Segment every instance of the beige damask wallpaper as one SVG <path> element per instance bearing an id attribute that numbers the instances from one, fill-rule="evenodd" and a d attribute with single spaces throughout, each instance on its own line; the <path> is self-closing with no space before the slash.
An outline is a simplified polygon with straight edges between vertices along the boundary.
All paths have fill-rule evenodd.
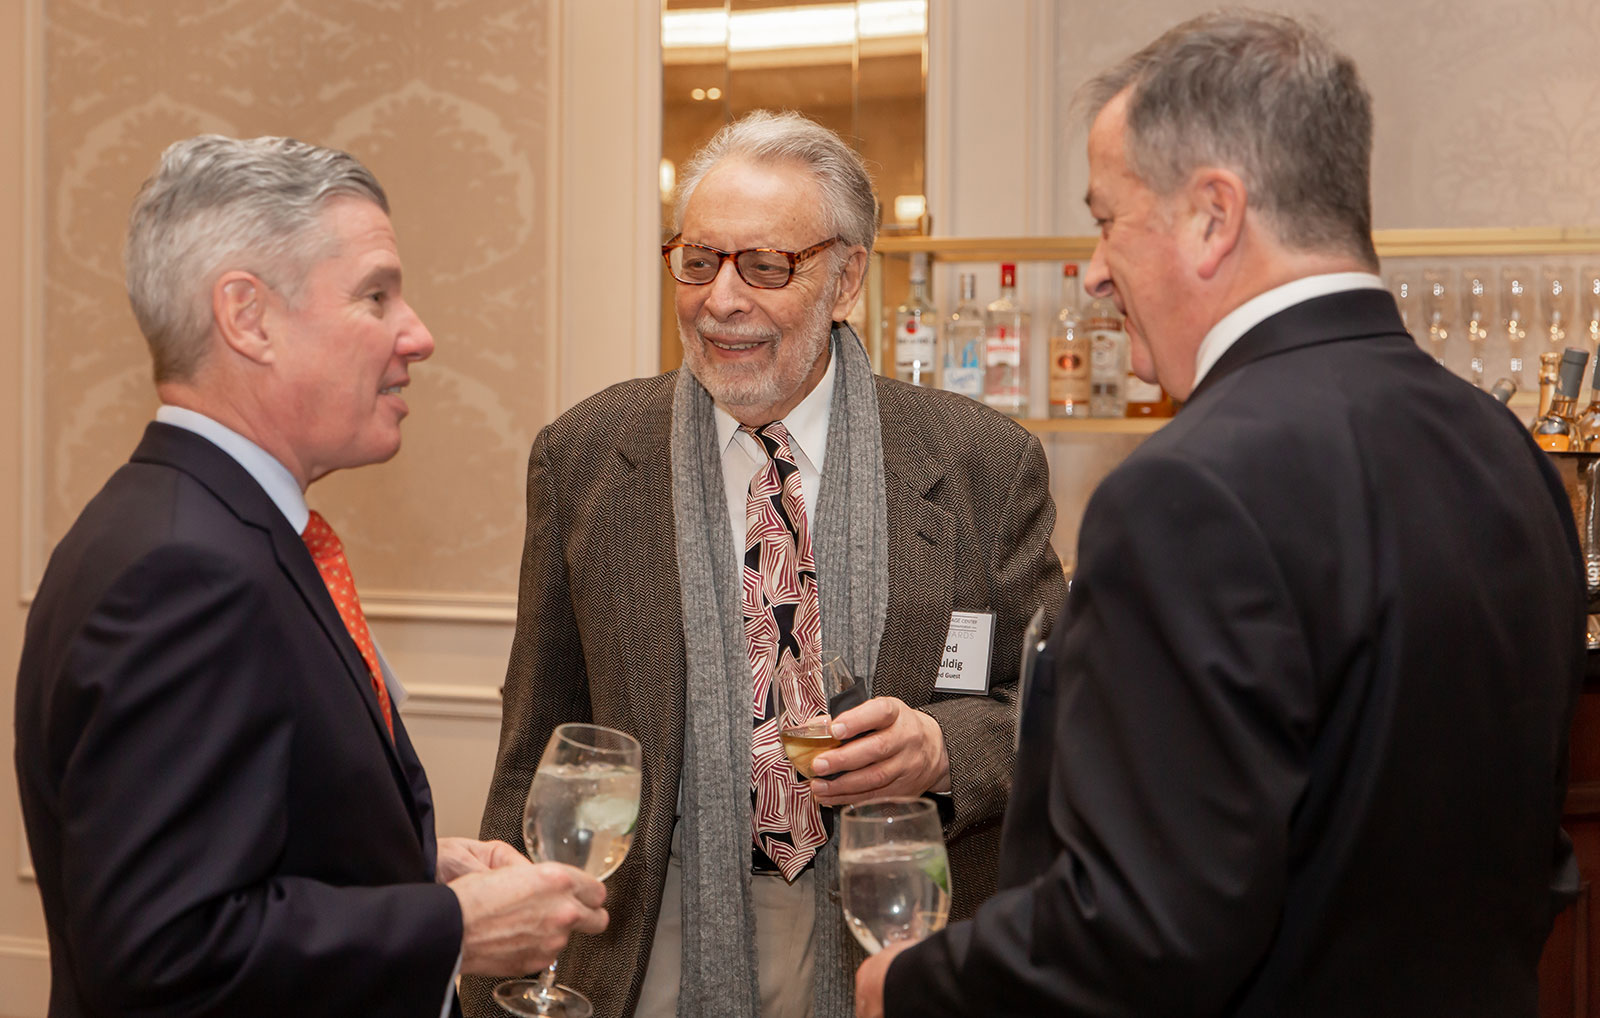
<path id="1" fill-rule="evenodd" d="M 129 202 L 167 143 L 203 131 L 236 135 L 285 134 L 351 151 L 371 166 L 390 194 L 410 298 L 437 338 L 435 357 L 413 370 L 404 450 L 392 463 L 334 476 L 312 488 L 309 499 L 341 530 L 363 590 L 508 595 L 515 591 L 526 455 L 537 428 L 554 415 L 546 375 L 554 358 L 545 315 L 549 235 L 545 161 L 552 119 L 547 72 L 546 0 L 45 0 L 44 220 L 43 489 L 41 549 L 52 547 L 87 499 L 130 452 L 155 405 L 146 355 L 123 292 L 120 247 Z"/>
<path id="2" fill-rule="evenodd" d="M 1288 0 L 1251 5 L 1317 19 L 1358 63 L 1375 104 L 1374 209 L 1377 229 L 1600 225 L 1600 69 L 1593 57 L 1600 49 L 1600 3 L 1590 0 Z M 1153 39 L 1165 27 L 1219 5 L 1211 0 L 1146 0 L 1140 3 L 1088 5 L 1075 0 L 1062 4 L 1055 78 L 1065 97 L 1088 77 Z M 1092 232 L 1081 202 L 1085 187 L 1084 131 L 1063 105 L 1057 151 L 1062 189 L 1060 232 L 1076 234 Z"/>

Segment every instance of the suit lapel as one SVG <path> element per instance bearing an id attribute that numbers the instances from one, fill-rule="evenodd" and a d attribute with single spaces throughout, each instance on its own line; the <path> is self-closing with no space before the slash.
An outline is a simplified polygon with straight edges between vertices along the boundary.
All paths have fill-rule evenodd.
<path id="1" fill-rule="evenodd" d="M 936 672 L 952 605 L 955 563 L 959 550 L 955 545 L 956 523 L 951 513 L 935 500 L 945 476 L 944 465 L 928 449 L 920 433 L 906 425 L 908 415 L 899 411 L 887 396 L 885 379 L 878 382 L 888 521 L 889 591 L 890 610 L 877 660 L 879 675 L 924 676 Z M 873 692 L 896 696 L 896 690 L 886 687 Z"/>
<path id="2" fill-rule="evenodd" d="M 417 799 L 395 741 L 391 741 L 380 714 L 367 665 L 348 632 L 305 545 L 264 490 L 236 460 L 204 438 L 186 430 L 157 422 L 150 424 L 132 460 L 165 464 L 191 475 L 225 504 L 242 522 L 267 532 L 282 572 L 293 585 L 344 664 L 345 680 L 355 683 L 377 740 L 383 745 L 393 775 L 402 792 L 420 840 L 426 844 Z M 400 720 L 397 712 L 394 718 L 398 736 Z"/>

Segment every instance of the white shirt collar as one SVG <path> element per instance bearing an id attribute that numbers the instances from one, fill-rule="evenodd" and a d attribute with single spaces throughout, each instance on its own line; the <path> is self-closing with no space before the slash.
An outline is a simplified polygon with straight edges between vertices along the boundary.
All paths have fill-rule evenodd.
<path id="1" fill-rule="evenodd" d="M 822 471 L 826 449 L 837 358 L 830 349 L 828 366 L 815 388 L 792 410 L 782 420 L 789 434 L 793 451 L 808 458 L 818 473 Z M 720 450 L 726 451 L 738 432 L 740 423 L 719 405 L 713 408 Z"/>
<path id="2" fill-rule="evenodd" d="M 1226 351 L 1255 326 L 1285 309 L 1313 298 L 1344 291 L 1363 289 L 1384 289 L 1384 284 L 1377 275 L 1364 272 L 1338 272 L 1303 277 L 1267 291 L 1245 302 L 1225 316 L 1210 329 L 1200 344 L 1196 356 L 1196 368 L 1193 384 L 1196 388 Z"/>
<path id="3" fill-rule="evenodd" d="M 189 409 L 170 405 L 161 405 L 155 414 L 158 422 L 189 431 L 206 439 L 226 453 L 251 475 L 277 507 L 297 534 L 302 533 L 309 519 L 309 510 L 297 481 L 284 465 L 254 442 L 205 415 Z"/>

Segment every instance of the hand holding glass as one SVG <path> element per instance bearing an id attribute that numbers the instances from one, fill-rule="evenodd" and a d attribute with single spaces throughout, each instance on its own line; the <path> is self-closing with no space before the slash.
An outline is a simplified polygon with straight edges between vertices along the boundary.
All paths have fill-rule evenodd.
<path id="1" fill-rule="evenodd" d="M 524 842 L 531 860 L 571 865 L 602 881 L 616 870 L 627 853 L 636 830 L 641 782 L 641 747 L 633 737 L 613 729 L 587 724 L 564 724 L 552 732 L 529 790 L 524 813 Z M 586 997 L 571 988 L 554 985 L 555 964 L 535 979 L 518 979 L 500 983 L 493 992 L 498 1004 L 519 1015 L 589 1018 L 594 1010 Z"/>
<path id="2" fill-rule="evenodd" d="M 832 718 L 828 702 L 855 682 L 840 657 L 826 655 L 820 667 L 819 684 L 807 683 L 802 676 L 793 673 L 776 678 L 773 683 L 774 710 L 779 722 L 780 740 L 788 757 L 800 775 L 806 778 L 817 777 L 811 764 L 816 756 L 841 744 L 831 733 Z"/>
<path id="3" fill-rule="evenodd" d="M 898 798 L 848 805 L 839 816 L 839 869 L 842 905 L 849 928 L 865 950 L 873 954 L 896 942 L 919 940 L 946 926 L 951 894 L 948 861 L 935 804 L 925 798 Z"/>

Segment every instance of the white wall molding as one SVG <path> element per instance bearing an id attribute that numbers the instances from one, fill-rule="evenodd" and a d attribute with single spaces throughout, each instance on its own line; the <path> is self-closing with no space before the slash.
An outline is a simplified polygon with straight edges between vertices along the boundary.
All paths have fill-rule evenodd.
<path id="1" fill-rule="evenodd" d="M 45 939 L 13 936 L 0 936 L 0 957 L 45 960 L 49 960 L 48 943 Z"/>
<path id="2" fill-rule="evenodd" d="M 375 590 L 360 595 L 363 612 L 369 619 L 453 622 L 477 622 L 504 625 L 516 623 L 517 596 L 484 593 L 472 594 L 451 594 L 425 591 Z"/>
<path id="3" fill-rule="evenodd" d="M 406 685 L 407 696 L 401 707 L 403 716 L 480 720 L 490 720 L 498 724 L 501 717 L 501 694 L 497 686 L 479 684 L 463 685 L 435 683 L 416 683 Z"/>

